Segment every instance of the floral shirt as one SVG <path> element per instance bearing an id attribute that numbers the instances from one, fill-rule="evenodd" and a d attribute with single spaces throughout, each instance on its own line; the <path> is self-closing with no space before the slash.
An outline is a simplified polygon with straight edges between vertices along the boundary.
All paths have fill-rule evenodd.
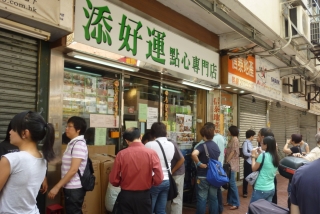
<path id="1" fill-rule="evenodd" d="M 233 150 L 234 152 L 233 158 L 229 161 L 229 162 L 231 166 L 231 170 L 237 172 L 239 172 L 239 141 L 237 137 L 232 137 L 232 138 L 228 144 L 226 150 L 226 159 L 227 159 L 229 155 Z"/>

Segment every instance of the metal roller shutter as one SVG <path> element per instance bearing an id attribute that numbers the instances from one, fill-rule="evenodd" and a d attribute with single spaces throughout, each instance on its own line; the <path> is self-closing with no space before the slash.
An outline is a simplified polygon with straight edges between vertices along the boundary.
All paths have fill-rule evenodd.
<path id="1" fill-rule="evenodd" d="M 298 110 L 293 109 L 286 107 L 286 121 L 285 119 L 286 125 L 285 124 L 286 130 L 286 139 L 290 139 L 292 134 L 300 134 L 300 111 Z"/>
<path id="2" fill-rule="evenodd" d="M 242 144 L 246 138 L 245 134 L 248 129 L 252 129 L 253 130 L 257 133 L 261 128 L 266 127 L 267 119 L 267 102 L 265 101 L 256 100 L 256 102 L 252 104 L 252 100 L 248 98 L 240 97 L 239 101 L 240 107 L 239 109 L 240 113 L 240 123 L 239 128 L 240 130 L 239 137 L 241 148 Z M 243 158 L 240 158 L 240 179 L 243 179 Z M 256 137 L 253 142 L 253 146 L 257 145 Z"/>
<path id="3" fill-rule="evenodd" d="M 282 150 L 286 142 L 286 117 L 286 107 L 283 106 L 279 108 L 280 107 L 276 107 L 276 103 L 272 103 L 269 114 L 270 123 L 270 127 L 275 136 L 276 141 L 278 146 L 278 150 L 280 153 L 280 157 L 284 157 L 285 156 Z"/>
<path id="4" fill-rule="evenodd" d="M 303 140 L 309 144 L 310 150 L 315 146 L 315 142 L 314 144 L 315 139 L 314 137 L 317 132 L 317 116 L 313 114 L 307 112 L 305 115 L 303 114 L 300 115 L 300 134 L 302 134 Z"/>
<path id="5" fill-rule="evenodd" d="M 38 49 L 38 44 L 37 40 L 18 34 L 0 29 L 0 78 L 1 82 L 0 87 L 0 142 L 4 139 L 8 124 L 15 114 L 19 113 L 26 110 L 36 110 L 36 104 L 37 81 Z"/>

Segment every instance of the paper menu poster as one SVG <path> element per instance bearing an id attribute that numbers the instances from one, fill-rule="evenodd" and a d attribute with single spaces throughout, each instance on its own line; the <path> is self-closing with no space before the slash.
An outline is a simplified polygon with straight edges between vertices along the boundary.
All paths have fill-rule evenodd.
<path id="1" fill-rule="evenodd" d="M 138 110 L 139 114 L 138 112 L 138 120 L 141 122 L 145 122 L 147 119 L 147 108 L 148 108 L 147 104 L 145 104 L 139 103 Z"/>
<path id="2" fill-rule="evenodd" d="M 186 132 L 191 133 L 192 129 L 192 115 L 185 115 L 184 118 L 184 132 Z"/>
<path id="3" fill-rule="evenodd" d="M 105 128 L 95 128 L 95 132 L 94 145 L 106 145 L 106 139 L 107 129 Z"/>
<path id="4" fill-rule="evenodd" d="M 185 115 L 183 114 L 176 114 L 176 131 L 179 132 L 184 132 L 184 123 Z"/>
<path id="5" fill-rule="evenodd" d="M 108 128 L 119 128 L 119 116 L 114 117 L 114 115 L 110 115 L 94 114 L 90 114 L 90 127 Z"/>
<path id="6" fill-rule="evenodd" d="M 151 129 L 152 124 L 156 122 L 158 122 L 158 108 L 150 107 L 148 107 L 147 110 L 147 129 Z"/>
<path id="7" fill-rule="evenodd" d="M 125 121 L 125 125 L 126 129 L 132 127 L 134 127 L 138 128 L 138 121 Z"/>
<path id="8" fill-rule="evenodd" d="M 87 76 L 86 75 L 84 82 L 85 80 L 85 93 L 87 94 L 91 94 L 95 95 L 96 93 L 96 79 L 95 77 Z"/>

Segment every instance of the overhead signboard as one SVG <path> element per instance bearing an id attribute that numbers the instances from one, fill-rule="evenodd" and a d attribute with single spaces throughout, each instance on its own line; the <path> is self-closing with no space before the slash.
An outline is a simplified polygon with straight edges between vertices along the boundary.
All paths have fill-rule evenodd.
<path id="1" fill-rule="evenodd" d="M 115 53 L 149 63 L 199 79 L 211 82 L 215 84 L 219 84 L 219 57 L 218 53 L 171 32 L 167 29 L 163 28 L 148 20 L 115 5 L 107 1 L 99 0 L 76 1 L 74 41 L 80 43 L 107 51 Z"/>
<path id="2" fill-rule="evenodd" d="M 48 23 L 52 25 L 59 25 L 60 23 L 60 1 L 58 0 L 1 0 L 0 3 L 0 10 L 3 10 L 7 12 L 19 15 L 45 23 Z"/>

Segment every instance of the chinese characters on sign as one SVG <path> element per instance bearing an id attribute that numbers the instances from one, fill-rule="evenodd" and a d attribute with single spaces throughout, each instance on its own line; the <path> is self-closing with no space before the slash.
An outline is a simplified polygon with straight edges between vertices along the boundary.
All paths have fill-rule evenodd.
<path id="1" fill-rule="evenodd" d="M 118 53 L 130 57 L 135 57 L 140 60 L 151 61 L 158 65 L 200 78 L 215 82 L 219 82 L 218 73 L 218 60 L 219 58 L 217 53 L 204 48 L 183 38 L 179 37 L 168 31 L 136 15 L 122 9 L 112 3 L 100 0 L 85 0 L 87 1 L 76 2 L 75 33 L 75 41 L 105 50 Z M 193 50 L 197 50 L 196 54 Z M 78 22 L 81 22 L 80 27 Z"/>
<path id="2" fill-rule="evenodd" d="M 231 73 L 243 78 L 252 82 L 256 82 L 255 62 L 255 57 L 249 55 L 247 58 L 235 57 L 237 58 L 228 59 L 228 71 Z"/>
<path id="3" fill-rule="evenodd" d="M 218 97 L 214 97 L 213 104 L 213 122 L 215 126 L 215 133 L 220 133 L 220 98 Z"/>

